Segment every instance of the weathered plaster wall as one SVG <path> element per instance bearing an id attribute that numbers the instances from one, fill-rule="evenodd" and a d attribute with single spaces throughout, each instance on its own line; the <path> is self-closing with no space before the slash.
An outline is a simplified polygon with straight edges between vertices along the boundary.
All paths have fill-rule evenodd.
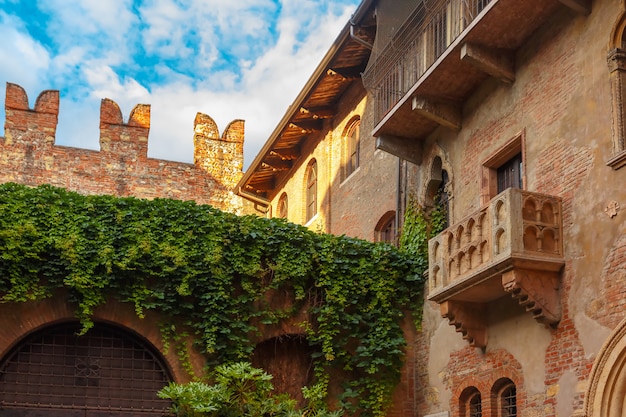
<path id="1" fill-rule="evenodd" d="M 472 384 L 469 376 L 480 372 L 483 377 L 477 383 L 493 380 L 493 376 L 509 370 L 519 378 L 518 394 L 523 416 L 568 416 L 581 410 L 592 364 L 606 338 L 626 315 L 624 291 L 626 287 L 626 215 L 620 208 L 613 218 L 606 211 L 613 201 L 626 208 L 626 169 L 614 170 L 605 164 L 613 155 L 611 128 L 611 96 L 606 61 L 612 28 L 623 6 L 616 2 L 596 0 L 589 16 L 578 15 L 565 8 L 535 33 L 516 55 L 516 81 L 509 86 L 490 79 L 481 85 L 463 109 L 462 128 L 458 133 L 440 128 L 425 141 L 425 160 L 441 154 L 453 171 L 453 224 L 481 206 L 481 164 L 496 150 L 521 133 L 524 138 L 524 180 L 526 189 L 562 197 L 565 258 L 560 294 L 563 311 L 561 322 L 553 330 L 539 325 L 511 299 L 490 304 L 488 347 L 484 352 L 458 343 L 462 337 L 430 310 L 437 306 L 426 306 L 425 334 L 429 366 L 428 387 L 416 391 L 425 414 L 458 409 L 458 388 Z M 426 163 L 413 179 L 427 178 Z M 506 357 L 508 365 L 494 360 L 496 356 Z"/>

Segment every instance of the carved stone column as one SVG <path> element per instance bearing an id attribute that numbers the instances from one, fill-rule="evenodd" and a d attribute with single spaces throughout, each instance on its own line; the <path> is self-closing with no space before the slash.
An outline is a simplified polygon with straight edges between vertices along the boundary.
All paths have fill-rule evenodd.
<path id="1" fill-rule="evenodd" d="M 606 163 L 614 169 L 617 169 L 626 164 L 626 149 L 625 151 L 626 131 L 624 101 L 626 97 L 626 51 L 619 48 L 615 48 L 608 52 L 607 61 L 610 75 L 612 103 L 612 127 L 614 157 Z"/>

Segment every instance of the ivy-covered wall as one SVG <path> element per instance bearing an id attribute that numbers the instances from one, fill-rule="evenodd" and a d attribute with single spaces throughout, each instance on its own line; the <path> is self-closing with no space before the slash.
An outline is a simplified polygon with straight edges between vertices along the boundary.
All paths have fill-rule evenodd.
<path id="1" fill-rule="evenodd" d="M 0 292 L 2 303 L 21 303 L 63 294 L 87 332 L 91 325 L 95 309 L 104 308 L 111 302 L 131 306 L 137 319 L 158 311 L 164 346 L 174 346 L 188 334 L 208 365 L 250 359 L 262 326 L 297 321 L 314 352 L 316 382 L 315 389 L 325 395 L 329 387 L 340 392 L 336 405 L 374 415 L 382 414 L 399 377 L 405 345 L 401 323 L 410 312 L 420 312 L 423 295 L 423 262 L 387 244 L 375 244 L 347 237 L 318 234 L 280 219 L 265 219 L 254 216 L 239 217 L 196 203 L 165 199 L 146 200 L 105 196 L 84 196 L 49 186 L 33 188 L 8 183 L 0 186 Z M 287 294 L 291 302 L 278 304 L 271 301 L 270 294 Z M 330 372 L 341 377 L 330 383 Z M 179 354 L 184 356 L 187 349 L 180 349 Z"/>

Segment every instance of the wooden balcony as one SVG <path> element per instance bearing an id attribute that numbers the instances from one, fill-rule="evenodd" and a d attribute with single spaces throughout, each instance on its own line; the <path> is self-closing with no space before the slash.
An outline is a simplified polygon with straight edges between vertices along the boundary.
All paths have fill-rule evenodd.
<path id="1" fill-rule="evenodd" d="M 485 311 L 489 303 L 508 294 L 516 298 L 538 322 L 548 325 L 556 324 L 560 320 L 561 312 L 559 296 L 560 272 L 564 264 L 561 198 L 511 188 L 494 197 L 488 205 L 445 230 L 429 242 L 429 299 L 440 304 L 441 312 L 473 346 L 486 347 L 486 334 Z"/>
<path id="2" fill-rule="evenodd" d="M 515 53 L 532 35 L 537 29 L 548 22 L 555 14 L 566 12 L 567 8 L 584 15 L 591 13 L 591 0 L 435 0 L 428 3 L 427 9 L 421 1 L 389 42 L 374 51 L 363 77 L 364 84 L 373 97 L 376 122 L 372 135 L 378 138 L 378 147 L 386 151 L 404 157 L 416 142 L 426 137 L 440 126 L 455 130 L 462 128 L 462 106 L 477 87 L 490 76 L 506 83 L 515 83 Z"/>

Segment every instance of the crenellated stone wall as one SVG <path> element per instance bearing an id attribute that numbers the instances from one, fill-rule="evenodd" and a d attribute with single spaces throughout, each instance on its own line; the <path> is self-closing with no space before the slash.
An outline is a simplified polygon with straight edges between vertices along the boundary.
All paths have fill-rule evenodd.
<path id="1" fill-rule="evenodd" d="M 127 122 L 124 122 L 119 106 L 110 99 L 102 99 L 100 113 L 100 151 L 55 145 L 59 108 L 59 92 L 52 90 L 42 92 L 31 110 L 24 88 L 7 82 L 5 106 L 6 110 L 5 135 L 0 141 L 0 182 L 14 182 L 33 186 L 48 184 L 85 194 L 103 194 L 144 198 L 169 198 L 195 201 L 200 204 L 208 204 L 223 210 L 236 213 L 246 213 L 249 205 L 232 192 L 242 174 L 243 160 L 244 120 L 232 121 L 220 136 L 214 119 L 198 112 L 194 125 L 194 164 L 154 159 L 147 156 L 150 125 L 150 105 L 138 104 L 132 111 Z"/>

